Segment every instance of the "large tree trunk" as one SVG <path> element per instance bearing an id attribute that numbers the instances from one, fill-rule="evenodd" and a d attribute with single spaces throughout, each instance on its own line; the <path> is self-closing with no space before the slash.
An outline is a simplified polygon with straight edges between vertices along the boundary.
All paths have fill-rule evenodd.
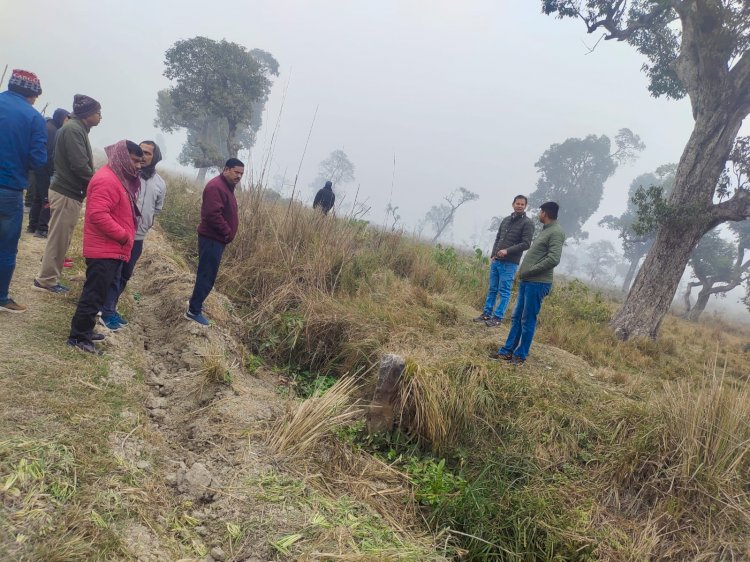
<path id="1" fill-rule="evenodd" d="M 728 108 L 723 106 L 710 108 L 698 113 L 695 126 L 678 165 L 674 187 L 668 202 L 672 214 L 659 229 L 654 243 L 637 275 L 634 283 L 623 305 L 609 324 L 619 338 L 625 340 L 635 337 L 656 338 L 663 317 L 668 311 L 681 277 L 695 246 L 704 233 L 724 221 L 715 210 L 713 199 L 715 188 L 741 124 L 743 115 L 728 103 Z"/>
<path id="2" fill-rule="evenodd" d="M 203 167 L 199 169 L 197 177 L 197 182 L 201 184 L 205 182 L 206 175 L 209 168 L 207 167 Z"/>

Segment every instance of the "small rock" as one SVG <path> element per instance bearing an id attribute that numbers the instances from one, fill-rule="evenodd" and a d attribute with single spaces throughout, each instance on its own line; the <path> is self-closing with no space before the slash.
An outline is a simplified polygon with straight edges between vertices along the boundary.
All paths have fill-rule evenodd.
<path id="1" fill-rule="evenodd" d="M 198 535 L 202 537 L 208 536 L 210 532 L 209 529 L 204 526 L 198 526 L 194 528 L 196 529 L 195 530 Z"/>
<path id="2" fill-rule="evenodd" d="M 177 474 L 174 473 L 170 473 L 165 476 L 165 480 L 167 484 L 171 486 L 175 486 L 177 483 Z"/>
<path id="3" fill-rule="evenodd" d="M 149 412 L 151 416 L 155 421 L 159 422 L 163 421 L 166 417 L 166 411 L 162 409 L 154 409 Z"/>
<path id="4" fill-rule="evenodd" d="M 159 394 L 164 397 L 171 395 L 174 391 L 172 387 L 166 386 L 163 386 L 159 387 Z"/>
<path id="5" fill-rule="evenodd" d="M 213 557 L 216 561 L 221 562 L 225 561 L 226 557 L 226 555 L 222 548 L 217 546 L 217 547 L 212 548 L 210 552 L 210 556 Z"/>
<path id="6" fill-rule="evenodd" d="M 151 463 L 145 460 L 141 460 L 136 463 L 136 467 L 141 470 L 147 471 L 151 469 Z"/>
<path id="7" fill-rule="evenodd" d="M 167 405 L 167 401 L 165 398 L 157 396 L 150 396 L 146 401 L 145 405 L 149 409 L 164 409 Z"/>
<path id="8" fill-rule="evenodd" d="M 189 470 L 180 470 L 177 475 L 177 486 L 179 491 L 196 499 L 203 500 L 211 500 L 215 493 L 207 488 L 212 487 L 213 481 L 213 477 L 206 467 L 201 463 L 196 462 Z"/>

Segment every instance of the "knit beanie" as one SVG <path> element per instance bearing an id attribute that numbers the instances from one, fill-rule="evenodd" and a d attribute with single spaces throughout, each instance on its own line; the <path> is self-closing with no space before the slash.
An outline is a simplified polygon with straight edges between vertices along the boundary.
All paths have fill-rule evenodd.
<path id="1" fill-rule="evenodd" d="M 78 94 L 74 95 L 73 108 L 73 112 L 74 116 L 80 119 L 84 119 L 101 110 L 101 104 L 89 96 Z"/>
<path id="2" fill-rule="evenodd" d="M 23 96 L 26 97 L 36 97 L 42 94 L 42 90 L 39 79 L 34 73 L 19 69 L 13 69 L 8 85 L 8 90 Z"/>

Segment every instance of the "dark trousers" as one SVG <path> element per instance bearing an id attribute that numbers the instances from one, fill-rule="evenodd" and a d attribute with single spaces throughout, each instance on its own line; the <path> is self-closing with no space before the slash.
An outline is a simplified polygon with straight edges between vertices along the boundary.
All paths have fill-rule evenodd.
<path id="1" fill-rule="evenodd" d="M 46 171 L 39 170 L 34 173 L 35 178 L 32 203 L 29 215 L 29 221 L 28 225 L 29 231 L 47 232 L 50 218 L 50 210 L 48 198 L 49 187 L 51 178 Z"/>
<path id="2" fill-rule="evenodd" d="M 114 259 L 97 259 L 87 258 L 86 278 L 75 313 L 71 322 L 70 339 L 92 343 L 92 337 L 97 315 L 103 304 L 109 287 L 123 266 L 123 261 Z"/>
<path id="3" fill-rule="evenodd" d="M 9 297 L 9 288 L 16 264 L 17 249 L 21 233 L 23 216 L 23 191 L 0 186 L 0 304 L 7 304 Z"/>
<path id="4" fill-rule="evenodd" d="M 225 245 L 221 243 L 199 235 L 198 240 L 199 254 L 195 285 L 194 290 L 189 303 L 189 310 L 191 314 L 201 314 L 204 301 L 213 288 L 219 268 Z"/>
<path id="5" fill-rule="evenodd" d="M 121 270 L 108 289 L 104 304 L 101 311 L 103 316 L 107 317 L 112 315 L 116 312 L 119 299 L 133 273 L 135 266 L 143 251 L 143 240 L 135 240 L 131 253 L 129 261 L 123 264 Z"/>

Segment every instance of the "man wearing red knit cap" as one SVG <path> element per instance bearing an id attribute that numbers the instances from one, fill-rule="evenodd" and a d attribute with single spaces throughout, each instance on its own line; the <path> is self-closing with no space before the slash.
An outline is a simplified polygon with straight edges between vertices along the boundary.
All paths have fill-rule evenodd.
<path id="1" fill-rule="evenodd" d="M 32 107 L 42 90 L 39 80 L 34 73 L 17 69 L 12 72 L 8 85 L 8 90 L 0 94 L 0 312 L 20 313 L 26 311 L 26 307 L 13 301 L 9 294 L 9 288 L 15 267 L 18 244 L 20 238 L 23 215 L 23 191 L 28 185 L 28 170 L 41 168 L 47 161 L 45 124 L 41 114 Z"/>

